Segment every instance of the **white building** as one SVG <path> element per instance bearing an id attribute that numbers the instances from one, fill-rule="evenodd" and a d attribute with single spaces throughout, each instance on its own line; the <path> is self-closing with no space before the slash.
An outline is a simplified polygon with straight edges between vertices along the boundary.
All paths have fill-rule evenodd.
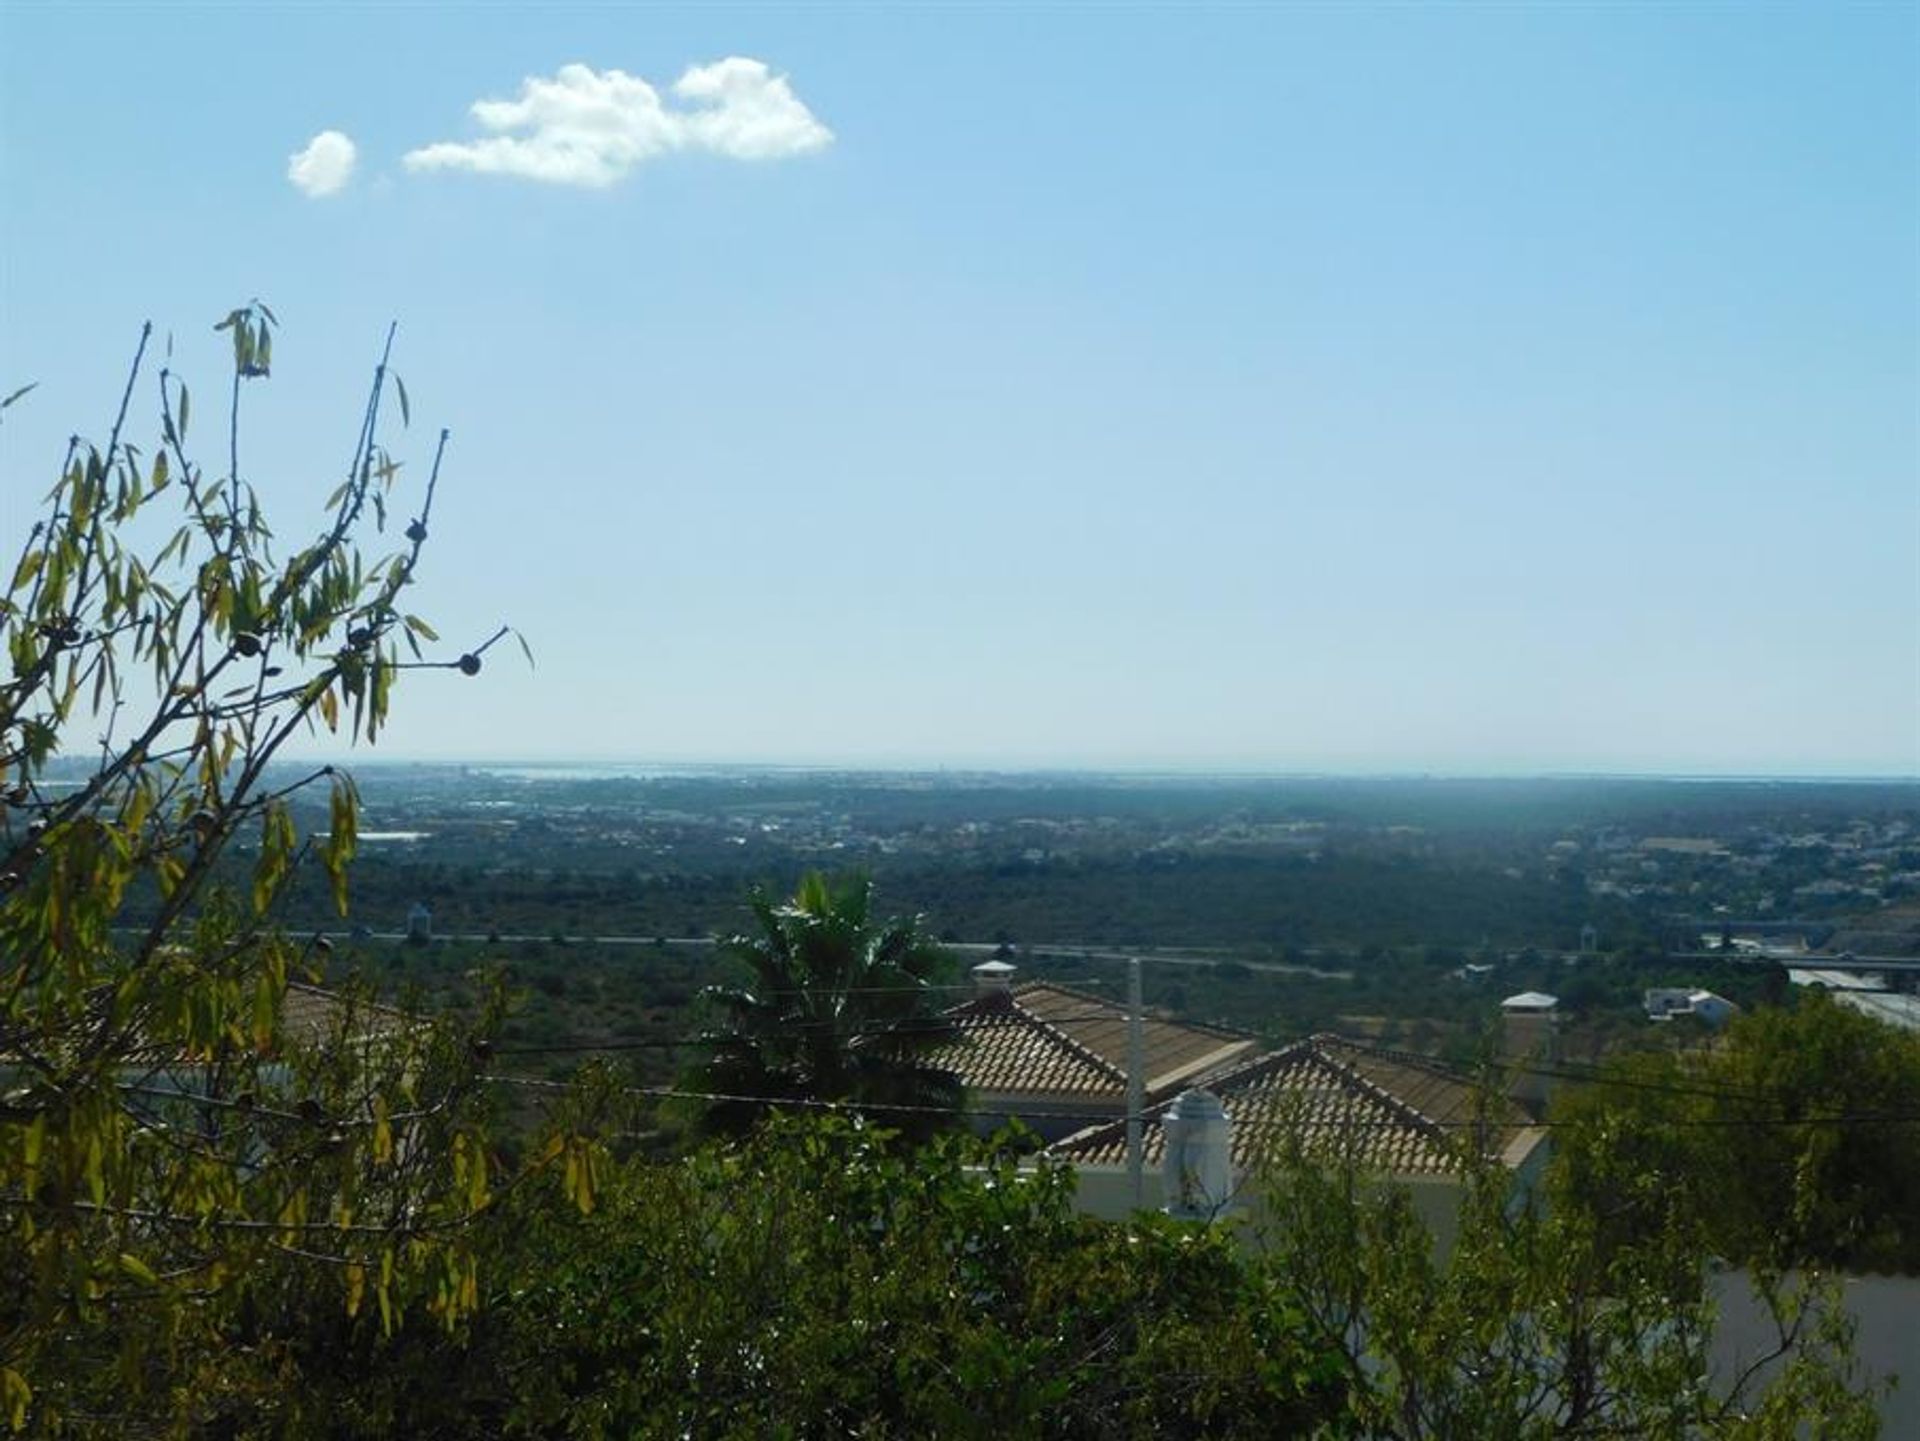
<path id="1" fill-rule="evenodd" d="M 1721 1029 L 1738 1013 L 1739 1007 L 1728 999 L 1706 989 L 1683 987 L 1650 988 L 1644 992 L 1644 1005 L 1649 1018 L 1660 1023 L 1678 1016 L 1693 1015 L 1712 1029 Z"/>

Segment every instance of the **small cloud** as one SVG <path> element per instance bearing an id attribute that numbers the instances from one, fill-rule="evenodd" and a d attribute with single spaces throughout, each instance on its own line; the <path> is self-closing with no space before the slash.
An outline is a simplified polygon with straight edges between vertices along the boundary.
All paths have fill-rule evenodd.
<path id="1" fill-rule="evenodd" d="M 673 87 L 674 94 L 699 106 L 675 117 L 683 131 L 683 144 L 740 159 L 770 159 L 812 152 L 825 148 L 834 137 L 794 94 L 785 77 L 772 74 L 764 62 L 735 56 L 707 66 L 689 68 Z"/>
<path id="2" fill-rule="evenodd" d="M 619 70 L 596 71 L 582 64 L 565 65 L 552 77 L 528 77 L 517 100 L 482 99 L 471 107 L 474 118 L 492 134 L 470 142 L 441 141 L 409 152 L 403 162 L 409 170 L 458 169 L 595 188 L 613 184 L 643 162 L 670 151 L 704 151 L 744 160 L 772 159 L 818 151 L 834 138 L 795 95 L 786 79 L 758 60 L 735 57 L 688 69 L 670 89 L 681 105 L 669 106 L 650 83 Z"/>
<path id="3" fill-rule="evenodd" d="M 357 159 L 357 147 L 347 135 L 335 130 L 325 130 L 315 135 L 305 147 L 290 157 L 286 176 L 294 186 L 311 199 L 333 195 L 344 188 L 351 178 Z"/>

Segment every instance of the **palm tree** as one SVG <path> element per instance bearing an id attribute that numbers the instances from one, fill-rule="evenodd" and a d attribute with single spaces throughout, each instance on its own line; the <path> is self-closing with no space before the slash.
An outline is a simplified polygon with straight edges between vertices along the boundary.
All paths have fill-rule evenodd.
<path id="1" fill-rule="evenodd" d="M 871 914 L 872 883 L 862 876 L 835 881 L 810 873 L 791 901 L 777 904 L 760 895 L 751 902 L 759 932 L 724 939 L 720 951 L 744 963 L 754 975 L 750 987 L 714 986 L 703 993 L 717 1020 L 699 1039 L 709 1056 L 689 1076 L 694 1088 L 719 1097 L 706 1105 L 705 1128 L 728 1134 L 742 1134 L 782 1100 L 846 1102 L 876 1123 L 916 1139 L 958 1123 L 963 1087 L 955 1074 L 920 1062 L 916 1054 L 954 1034 L 936 1008 L 935 980 L 947 970 L 948 957 L 918 931 L 918 921 L 875 923 Z"/>

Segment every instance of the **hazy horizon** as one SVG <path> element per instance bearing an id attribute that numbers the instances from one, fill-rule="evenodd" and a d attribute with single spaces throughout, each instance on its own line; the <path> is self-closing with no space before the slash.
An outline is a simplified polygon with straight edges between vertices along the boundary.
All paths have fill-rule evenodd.
<path id="1" fill-rule="evenodd" d="M 1437 781 L 1658 781 L 1745 784 L 1851 783 L 1920 786 L 1920 774 L 1825 771 L 1718 772 L 1594 770 L 1470 771 L 1433 768 L 1351 769 L 1123 763 L 1097 765 L 1055 762 L 890 761 L 872 758 L 767 760 L 696 758 L 448 756 L 395 754 L 380 750 L 346 754 L 287 754 L 281 763 L 291 766 L 329 762 L 346 766 L 442 767 L 501 772 L 569 771 L 609 775 L 654 772 L 659 774 L 781 772 L 887 776 L 1110 777 L 1115 779 Z"/>

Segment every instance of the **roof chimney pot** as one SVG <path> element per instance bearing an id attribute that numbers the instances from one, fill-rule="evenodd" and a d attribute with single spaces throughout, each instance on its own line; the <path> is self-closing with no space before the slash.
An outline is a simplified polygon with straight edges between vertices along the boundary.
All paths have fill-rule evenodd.
<path id="1" fill-rule="evenodd" d="M 971 967 L 976 995 L 981 996 L 1009 993 L 1017 967 L 1004 961 L 990 960 Z"/>

